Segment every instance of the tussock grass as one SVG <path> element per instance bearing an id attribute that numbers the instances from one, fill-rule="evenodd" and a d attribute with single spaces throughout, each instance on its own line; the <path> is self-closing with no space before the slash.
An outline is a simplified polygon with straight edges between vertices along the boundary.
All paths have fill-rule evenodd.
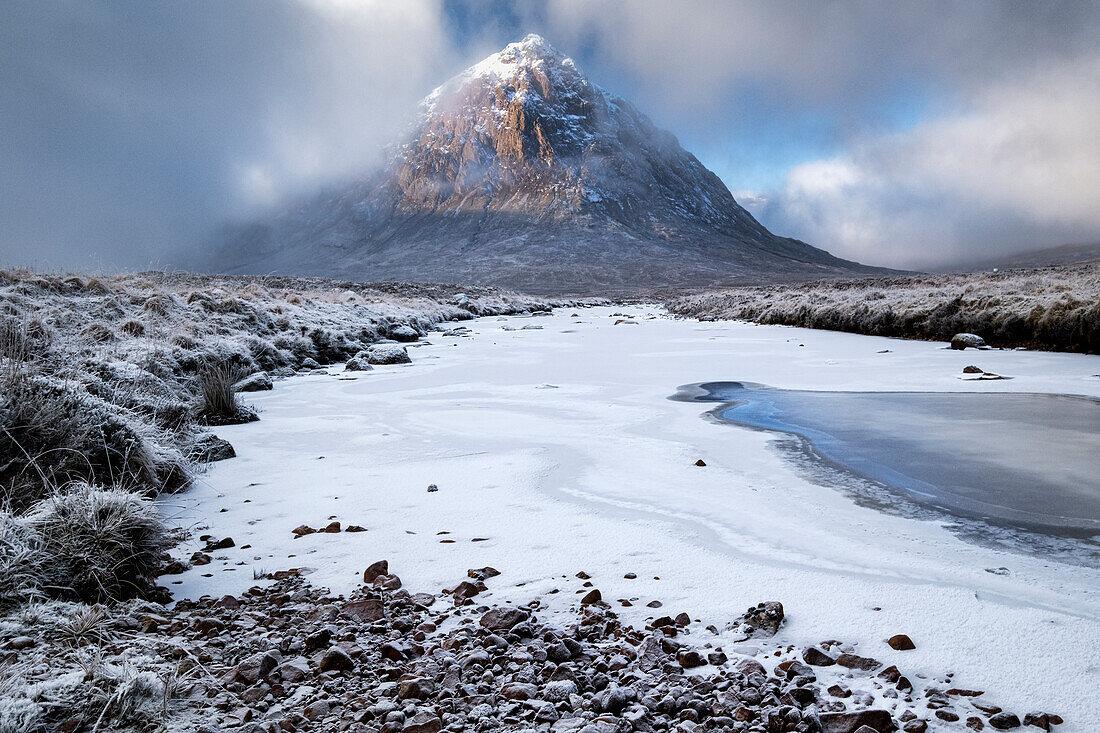
<path id="1" fill-rule="evenodd" d="M 32 508 L 23 521 L 36 535 L 41 548 L 42 587 L 52 595 L 90 602 L 113 601 L 140 595 L 147 591 L 170 544 L 166 527 L 154 505 L 144 498 L 120 489 L 100 489 L 87 484 L 71 484 Z"/>
<path id="2" fill-rule="evenodd" d="M 762 323 L 799 326 L 883 336 L 947 341 L 957 332 L 977 333 L 993 346 L 1100 353 L 1100 263 L 1029 270 L 899 278 L 879 278 L 714 290 L 666 298 L 666 305 L 674 314 L 706 320 L 741 319 Z"/>

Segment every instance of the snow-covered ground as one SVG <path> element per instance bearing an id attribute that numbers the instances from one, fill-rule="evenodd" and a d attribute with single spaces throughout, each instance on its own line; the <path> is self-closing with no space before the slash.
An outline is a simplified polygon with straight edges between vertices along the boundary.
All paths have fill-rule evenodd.
<path id="1" fill-rule="evenodd" d="M 480 597 L 497 603 L 542 597 L 553 611 L 577 602 L 582 570 L 628 623 L 684 609 L 703 623 L 721 626 L 760 600 L 780 600 L 789 617 L 777 641 L 805 645 L 836 638 L 854 644 L 858 652 L 932 679 L 954 671 L 951 686 L 988 690 L 988 699 L 1014 711 L 1049 710 L 1067 718 L 1063 731 L 1088 730 L 1100 717 L 1100 571 L 966 543 L 936 522 L 911 520 L 858 506 L 841 492 L 816 484 L 775 449 L 775 435 L 702 419 L 708 405 L 666 399 L 682 384 L 719 380 L 745 380 L 783 388 L 850 390 L 1022 391 L 1100 396 L 1100 356 L 1012 351 L 952 352 L 939 344 L 733 322 L 700 323 L 666 318 L 658 308 L 564 310 L 546 317 L 478 319 L 468 339 L 431 334 L 430 344 L 410 349 L 414 364 L 343 374 L 339 370 L 280 381 L 272 392 L 248 397 L 261 411 L 261 423 L 217 429 L 237 450 L 238 458 L 213 465 L 192 490 L 161 500 L 167 512 L 198 535 L 232 536 L 237 547 L 216 552 L 214 562 L 170 579 L 177 598 L 238 592 L 254 584 L 253 571 L 310 567 L 310 581 L 343 593 L 358 585 L 365 566 L 384 557 L 410 590 L 436 592 L 465 578 L 467 569 L 490 565 L 503 572 Z M 333 518 L 368 532 L 292 536 L 301 523 L 321 528 Z M 962 367 L 973 363 L 1014 380 L 977 383 L 960 380 Z M 917 650 L 895 653 L 883 640 L 900 632 L 913 637 Z M 617 323 L 620 310 L 637 323 Z M 985 572 L 1003 566 L 1007 576 Z"/>

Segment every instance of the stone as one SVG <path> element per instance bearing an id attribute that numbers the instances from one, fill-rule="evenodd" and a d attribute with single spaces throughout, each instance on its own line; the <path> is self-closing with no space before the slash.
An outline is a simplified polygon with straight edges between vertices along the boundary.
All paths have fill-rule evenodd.
<path id="1" fill-rule="evenodd" d="M 713 651 L 708 653 L 707 657 L 708 663 L 715 666 L 719 666 L 726 663 L 728 659 L 727 655 L 723 652 L 719 651 Z"/>
<path id="2" fill-rule="evenodd" d="M 1020 720 L 1017 715 L 1007 712 L 1000 712 L 991 716 L 988 721 L 990 726 L 997 730 L 1008 730 L 1018 728 L 1021 726 Z"/>
<path id="3" fill-rule="evenodd" d="M 345 371 L 353 372 L 360 371 L 369 371 L 373 369 L 364 352 L 359 352 L 345 363 Z"/>
<path id="4" fill-rule="evenodd" d="M 318 531 L 308 525 L 302 524 L 292 530 L 292 534 L 297 538 L 311 534 L 316 533 L 314 532 Z"/>
<path id="5" fill-rule="evenodd" d="M 483 615 L 480 621 L 480 625 L 487 629 L 495 631 L 511 629 L 518 624 L 528 619 L 529 613 L 517 608 L 494 608 Z"/>
<path id="6" fill-rule="evenodd" d="M 373 563 L 364 570 L 363 577 L 364 583 L 371 584 L 377 577 L 389 574 L 388 560 L 380 560 Z"/>
<path id="7" fill-rule="evenodd" d="M 951 348 L 957 350 L 963 350 L 967 348 L 981 348 L 986 347 L 986 342 L 980 336 L 970 333 L 957 333 L 952 338 L 950 342 Z"/>
<path id="8" fill-rule="evenodd" d="M 889 638 L 887 642 L 892 649 L 900 651 L 907 650 L 912 650 L 916 648 L 910 637 L 904 634 L 898 634 Z"/>
<path id="9" fill-rule="evenodd" d="M 1032 712 L 1025 714 L 1023 721 L 1023 726 L 1033 726 L 1041 729 L 1045 731 L 1050 731 L 1051 727 L 1051 720 L 1048 714 L 1040 712 Z"/>
<path id="10" fill-rule="evenodd" d="M 357 525 L 350 525 L 343 531 L 353 533 L 364 532 L 368 530 L 361 526 Z"/>
<path id="11" fill-rule="evenodd" d="M 235 669 L 234 679 L 251 685 L 267 677 L 279 664 L 281 660 L 277 652 L 265 651 L 256 653 L 241 661 Z"/>
<path id="12" fill-rule="evenodd" d="M 10 640 L 8 646 L 14 650 L 22 650 L 34 647 L 36 643 L 35 639 L 28 636 L 17 636 Z"/>
<path id="13" fill-rule="evenodd" d="M 485 580 L 489 578 L 495 577 L 501 574 L 498 570 L 489 566 L 476 569 L 469 569 L 467 572 L 468 577 L 478 580 Z"/>
<path id="14" fill-rule="evenodd" d="M 187 458 L 196 463 L 209 463 L 236 458 L 234 447 L 228 441 L 221 438 L 216 435 L 211 434 L 203 436 L 193 443 L 187 451 Z"/>
<path id="15" fill-rule="evenodd" d="M 385 617 L 384 607 L 381 601 L 377 599 L 368 598 L 350 602 L 344 604 L 341 609 L 344 614 L 352 618 L 362 622 L 371 622 L 379 620 Z"/>
<path id="16" fill-rule="evenodd" d="M 400 325 L 389 329 L 388 335 L 390 339 L 401 342 L 416 342 L 419 338 L 419 333 L 414 329 L 407 325 Z"/>
<path id="17" fill-rule="evenodd" d="M 814 666 L 831 666 L 836 664 L 836 659 L 817 647 L 809 647 L 803 651 L 802 658 L 808 664 Z"/>
<path id="18" fill-rule="evenodd" d="M 973 365 L 969 365 L 964 367 L 962 371 L 967 374 L 978 374 L 985 373 L 983 369 L 977 366 Z"/>
<path id="19" fill-rule="evenodd" d="M 593 589 L 582 597 L 581 604 L 586 605 L 594 604 L 602 601 L 602 593 L 597 589 Z"/>
<path id="20" fill-rule="evenodd" d="M 708 464 L 702 459 L 698 459 L 694 464 L 696 466 L 700 467 L 704 467 Z"/>
<path id="21" fill-rule="evenodd" d="M 859 710 L 861 711 L 823 713 L 819 716 L 823 733 L 853 733 L 865 726 L 870 728 L 877 733 L 885 733 L 896 728 L 889 712 L 884 710 Z"/>
<path id="22" fill-rule="evenodd" d="M 318 663 L 318 668 L 321 672 L 338 671 L 349 671 L 353 669 L 355 665 L 349 654 L 340 647 L 332 647 L 325 652 Z"/>
<path id="23" fill-rule="evenodd" d="M 749 638 L 764 638 L 776 635 L 784 617 L 783 605 L 778 601 L 761 602 L 746 612 L 735 622 L 735 626 L 740 626 Z"/>
<path id="24" fill-rule="evenodd" d="M 880 662 L 872 658 L 857 655 L 848 653 L 843 653 L 837 657 L 836 663 L 841 666 L 852 669 L 856 669 L 866 671 L 872 671 L 881 666 Z"/>
<path id="25" fill-rule="evenodd" d="M 204 549 L 205 552 L 211 552 L 222 549 L 227 549 L 235 546 L 234 540 L 230 537 L 226 537 L 219 540 L 215 540 L 209 541 Z"/>
<path id="26" fill-rule="evenodd" d="M 438 733 L 442 728 L 442 721 L 438 716 L 430 712 L 425 711 L 418 713 L 406 721 L 401 729 L 402 733 Z"/>
<path id="27" fill-rule="evenodd" d="M 324 700 L 318 700 L 306 706 L 302 711 L 303 716 L 312 721 L 321 720 L 330 714 L 330 704 Z"/>
<path id="28" fill-rule="evenodd" d="M 301 361 L 300 368 L 304 370 L 316 370 L 322 368 L 319 362 L 312 358 L 306 357 Z"/>
<path id="29" fill-rule="evenodd" d="M 386 365 L 411 363 L 411 359 L 409 356 L 405 347 L 395 344 L 373 344 L 365 351 L 355 356 L 364 355 L 367 363 L 375 365 Z"/>
<path id="30" fill-rule="evenodd" d="M 235 391 L 242 392 L 248 392 L 267 391 L 273 389 L 273 382 L 266 372 L 261 371 L 252 374 L 237 382 L 234 386 Z"/>
<path id="31" fill-rule="evenodd" d="M 325 533 L 337 533 L 341 532 L 342 524 L 338 521 L 333 521 L 322 530 L 321 531 Z"/>
<path id="32" fill-rule="evenodd" d="M 501 695 L 507 699 L 516 700 L 528 700 L 537 696 L 537 688 L 534 684 L 518 682 L 508 682 L 501 689 Z"/>
<path id="33" fill-rule="evenodd" d="M 698 651 L 692 650 L 681 650 L 677 656 L 677 661 L 683 668 L 688 669 L 702 666 L 706 664 L 706 660 Z"/>

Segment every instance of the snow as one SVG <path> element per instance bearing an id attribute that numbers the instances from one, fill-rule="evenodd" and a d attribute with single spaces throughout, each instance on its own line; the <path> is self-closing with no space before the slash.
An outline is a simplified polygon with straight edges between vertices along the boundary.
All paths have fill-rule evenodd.
<path id="1" fill-rule="evenodd" d="M 356 586 L 366 565 L 385 557 L 411 591 L 436 591 L 465 577 L 466 569 L 490 565 L 502 571 L 479 600 L 519 603 L 541 596 L 551 613 L 566 612 L 582 585 L 574 574 L 583 569 L 627 623 L 681 610 L 720 627 L 760 600 L 782 600 L 789 617 L 776 642 L 803 645 L 840 638 L 861 653 L 898 666 L 918 684 L 944 684 L 943 673 L 955 672 L 949 686 L 987 690 L 985 700 L 1022 714 L 1039 708 L 1065 716 L 1063 731 L 1084 731 L 1100 714 L 1096 689 L 1100 679 L 1100 571 L 967 543 L 939 523 L 882 514 L 815 482 L 777 452 L 774 435 L 705 420 L 706 405 L 666 400 L 680 385 L 713 380 L 747 380 L 790 389 L 1053 392 L 1100 397 L 1100 356 L 1012 351 L 982 351 L 982 367 L 1015 379 L 976 385 L 958 378 L 974 355 L 932 343 L 744 323 L 671 320 L 655 307 L 630 307 L 633 324 L 613 325 L 621 308 L 597 308 L 532 317 L 467 321 L 471 338 L 428 337 L 432 343 L 409 348 L 412 365 L 376 367 L 371 373 L 314 375 L 278 382 L 272 392 L 247 397 L 261 412 L 261 423 L 217 429 L 237 450 L 238 458 L 213 465 L 194 489 L 163 500 L 165 511 L 195 531 L 194 551 L 198 535 L 233 536 L 237 546 L 170 582 L 177 597 L 237 593 L 254 584 L 253 571 L 310 567 L 310 581 L 343 594 Z M 297 525 L 325 526 L 332 518 L 369 529 L 364 533 L 318 534 L 292 539 Z M 918 649 L 895 653 L 883 641 L 897 632 L 911 635 Z M 618 608 L 618 598 L 637 598 L 632 608 Z M 658 612 L 644 605 L 654 598 L 665 604 Z M 1007 576 L 985 572 L 1003 566 Z"/>

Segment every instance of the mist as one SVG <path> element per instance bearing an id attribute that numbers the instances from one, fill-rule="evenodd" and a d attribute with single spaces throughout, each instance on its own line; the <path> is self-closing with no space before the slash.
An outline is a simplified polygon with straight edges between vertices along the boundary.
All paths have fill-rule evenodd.
<path id="1" fill-rule="evenodd" d="M 352 0 L 244 0 L 232 3 L 4 3 L 0 11 L 0 266 L 113 271 L 173 266 L 226 222 L 247 220 L 335 181 L 366 174 L 384 160 L 386 146 L 399 140 L 420 98 L 463 67 L 534 31 L 570 55 L 593 81 L 634 102 L 710 167 L 766 227 L 875 266 L 927 268 L 1100 237 L 1100 124 L 1095 111 L 1100 108 L 1100 11 L 1095 3 L 932 2 L 900 7 L 860 2 L 817 4 L 770 2 L 538 2 L 502 3 Z"/>

